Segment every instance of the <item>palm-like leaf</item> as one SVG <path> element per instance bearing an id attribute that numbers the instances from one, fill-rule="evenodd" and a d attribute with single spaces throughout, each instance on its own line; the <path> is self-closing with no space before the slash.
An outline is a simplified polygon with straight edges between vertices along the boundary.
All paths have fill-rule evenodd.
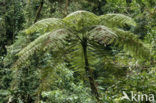
<path id="1" fill-rule="evenodd" d="M 61 19 L 53 18 L 46 18 L 48 19 L 44 19 L 42 20 L 37 22 L 27 29 L 25 30 L 24 31 L 25 34 L 31 34 L 35 32 L 40 32 L 44 33 L 48 31 L 52 31 L 52 30 L 61 28 L 65 27 L 65 26 L 62 20 Z"/>
<path id="2" fill-rule="evenodd" d="M 121 26 L 122 27 L 126 25 L 127 23 L 127 25 L 136 26 L 136 24 L 134 20 L 128 16 L 126 16 L 122 14 L 104 14 L 106 15 L 99 16 L 100 22 L 101 20 L 100 24 L 103 25 L 110 25 L 114 27 L 117 26 Z"/>
<path id="3" fill-rule="evenodd" d="M 118 37 L 116 40 L 116 44 L 118 44 L 118 45 L 123 47 L 125 51 L 128 51 L 129 53 L 130 54 L 134 57 L 146 59 L 150 59 L 151 58 L 151 54 L 149 49 L 145 46 L 144 45 L 142 41 L 138 39 L 138 37 L 132 33 L 130 32 L 119 29 L 114 29 L 115 33 L 119 36 Z"/>
<path id="4" fill-rule="evenodd" d="M 65 45 L 64 45 L 66 41 L 65 39 L 72 36 L 70 32 L 68 30 L 64 29 L 59 29 L 55 31 L 50 33 L 45 33 L 47 34 L 42 35 L 36 39 L 32 42 L 26 47 L 19 52 L 18 55 L 20 57 L 16 63 L 15 63 L 14 67 L 15 67 L 23 63 L 24 62 L 32 55 L 38 50 L 39 50 L 39 51 L 48 49 L 52 48 L 53 50 L 51 51 L 59 51 L 57 50 L 65 48 Z"/>
<path id="5" fill-rule="evenodd" d="M 130 32 L 119 29 L 115 28 L 117 29 L 112 29 L 111 31 L 111 29 L 104 26 L 98 26 L 96 27 L 92 30 L 90 32 L 90 40 L 96 41 L 98 43 L 105 45 L 105 46 L 112 43 L 114 44 L 118 44 L 118 46 L 123 47 L 126 52 L 130 52 L 128 53 L 130 54 L 134 57 L 147 59 L 148 57 L 148 60 L 151 56 L 150 57 L 150 52 L 148 48 L 144 46 L 142 42 L 141 43 L 141 39 L 140 41 L 137 36 Z"/>
<path id="6" fill-rule="evenodd" d="M 118 36 L 109 28 L 105 26 L 99 25 L 97 26 L 89 32 L 89 36 L 90 40 L 93 40 L 101 44 L 107 45 L 111 43 L 112 43 L 114 38 Z"/>
<path id="7" fill-rule="evenodd" d="M 68 28 L 69 27 L 73 30 L 79 31 L 85 28 L 93 26 L 98 24 L 99 21 L 97 16 L 94 14 L 90 12 L 84 11 L 77 11 L 75 12 L 70 14 L 62 20 L 67 24 Z"/>

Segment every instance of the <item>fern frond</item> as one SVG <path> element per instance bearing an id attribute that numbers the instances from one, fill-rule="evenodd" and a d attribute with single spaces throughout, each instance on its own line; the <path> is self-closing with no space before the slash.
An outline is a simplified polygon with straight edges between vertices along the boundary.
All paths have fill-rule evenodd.
<path id="1" fill-rule="evenodd" d="M 31 54 L 33 54 L 32 50 L 33 51 L 34 51 L 40 48 L 42 44 L 43 43 L 47 40 L 48 40 L 50 33 L 46 33 L 46 34 L 40 36 L 32 42 L 18 53 L 17 55 L 20 56 L 26 53 Z"/>
<path id="2" fill-rule="evenodd" d="M 151 55 L 149 48 L 145 47 L 145 46 L 142 41 L 138 39 L 138 37 L 134 34 L 130 32 L 119 29 L 116 29 L 114 30 L 118 36 L 117 41 L 116 39 L 116 44 L 124 48 L 124 50 L 128 52 L 133 56 L 139 58 L 149 59 L 151 58 L 150 53 Z"/>
<path id="3" fill-rule="evenodd" d="M 88 51 L 91 52 L 94 58 L 95 61 L 95 58 L 105 58 L 109 57 L 114 56 L 113 53 L 111 46 L 111 45 L 104 46 L 96 42 L 89 42 L 88 47 Z"/>
<path id="4" fill-rule="evenodd" d="M 22 64 L 23 63 L 31 56 L 36 52 L 39 51 L 44 51 L 48 49 L 51 49 L 52 47 L 52 51 L 57 51 L 57 50 L 65 48 L 64 42 L 65 44 L 66 42 L 66 37 L 67 39 L 70 35 L 71 38 L 71 34 L 68 30 L 64 29 L 61 29 L 57 30 L 51 33 L 47 33 L 43 35 L 42 35 L 29 44 L 28 46 L 23 49 L 17 54 L 19 57 L 19 58 L 15 64 L 14 67 L 15 67 Z"/>
<path id="5" fill-rule="evenodd" d="M 90 12 L 81 10 L 82 11 L 77 11 L 68 15 L 68 16 L 63 19 L 63 20 L 67 25 L 69 27 L 73 29 L 74 30 L 80 31 L 81 30 L 88 27 L 98 24 L 98 17 L 94 14 Z"/>
<path id="6" fill-rule="evenodd" d="M 46 18 L 48 19 L 44 19 L 37 22 L 27 29 L 23 31 L 25 34 L 31 34 L 35 32 L 40 32 L 44 33 L 48 31 L 51 31 L 55 29 L 62 28 L 64 27 L 64 24 L 61 19 L 55 18 Z"/>
<path id="7" fill-rule="evenodd" d="M 121 14 L 107 14 L 99 16 L 99 18 L 101 22 L 100 24 L 102 25 L 106 25 L 119 26 L 123 27 L 124 26 L 127 24 L 127 25 L 136 26 L 136 22 L 131 18 L 128 16 Z"/>
<path id="8" fill-rule="evenodd" d="M 106 45 L 114 43 L 119 46 L 124 48 L 124 50 L 128 52 L 133 56 L 139 58 L 149 59 L 151 58 L 150 54 L 150 50 L 146 47 L 144 45 L 142 41 L 137 38 L 137 36 L 130 32 L 119 29 L 115 28 L 117 29 L 112 29 L 112 30 L 104 26 L 97 26 L 97 27 L 90 31 L 90 35 L 89 36 L 90 42 L 95 41 L 100 44 L 104 44 L 106 47 Z"/>
<path id="9" fill-rule="evenodd" d="M 69 57 L 68 60 L 71 66 L 69 67 L 73 69 L 74 69 L 74 70 L 77 74 L 77 72 L 82 76 L 80 77 L 84 77 L 85 73 L 85 70 L 84 69 L 85 65 L 83 53 L 83 49 L 79 41 L 77 44 L 78 45 L 75 45 L 69 53 Z"/>
<path id="10" fill-rule="evenodd" d="M 106 45 L 112 43 L 115 37 L 117 37 L 117 35 L 109 28 L 105 26 L 99 25 L 97 26 L 92 30 L 89 32 L 89 38 L 92 42 L 92 40 L 98 42 L 98 43 Z"/>

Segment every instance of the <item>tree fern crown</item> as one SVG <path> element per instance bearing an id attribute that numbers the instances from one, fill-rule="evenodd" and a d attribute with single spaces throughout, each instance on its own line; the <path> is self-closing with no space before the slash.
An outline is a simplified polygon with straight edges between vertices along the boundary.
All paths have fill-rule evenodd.
<path id="1" fill-rule="evenodd" d="M 51 48 L 56 51 L 59 51 L 61 46 L 61 49 L 65 48 L 64 43 L 65 42 L 71 42 L 68 44 L 72 44 L 73 41 L 72 38 L 78 38 L 73 42 L 78 41 L 76 42 L 81 43 L 77 40 L 83 41 L 85 37 L 85 40 L 95 42 L 106 46 L 110 44 L 116 44 L 120 47 L 124 47 L 124 50 L 129 52 L 133 55 L 131 56 L 136 56 L 140 58 L 145 57 L 146 59 L 146 57 L 151 54 L 148 52 L 148 48 L 147 48 L 143 46 L 141 41 L 137 39 L 135 35 L 134 38 L 132 35 L 127 32 L 123 30 L 119 30 L 118 27 L 122 27 L 126 25 L 129 25 L 136 26 L 136 24 L 134 20 L 129 17 L 122 14 L 107 14 L 100 16 L 98 16 L 90 12 L 81 10 L 70 14 L 64 18 L 63 19 L 51 18 L 46 19 L 39 21 L 31 26 L 31 27 L 25 30 L 26 35 L 27 34 L 31 34 L 35 32 L 39 32 L 44 35 L 42 35 L 37 38 L 24 48 L 18 53 L 19 59 L 16 64 L 19 65 L 23 63 L 25 61 L 37 50 L 41 50 L 49 48 Z M 133 41 L 133 44 L 129 43 L 129 41 Z M 146 56 L 142 55 L 146 53 Z M 127 34 L 127 38 L 125 38 L 126 36 Z M 138 46 L 140 46 L 140 50 Z"/>
<path id="2" fill-rule="evenodd" d="M 86 11 L 77 11 L 75 12 L 70 14 L 62 20 L 71 28 L 77 31 L 79 31 L 85 28 L 93 26 L 98 24 L 99 21 L 97 16 L 94 14 L 90 12 Z"/>

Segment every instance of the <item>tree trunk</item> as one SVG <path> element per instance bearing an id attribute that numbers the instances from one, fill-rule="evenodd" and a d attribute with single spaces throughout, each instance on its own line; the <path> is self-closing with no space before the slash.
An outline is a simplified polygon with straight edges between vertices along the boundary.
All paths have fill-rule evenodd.
<path id="1" fill-rule="evenodd" d="M 132 0 L 126 0 L 127 5 L 128 4 L 132 3 Z"/>
<path id="2" fill-rule="evenodd" d="M 95 87 L 95 83 L 93 75 L 89 66 L 89 64 L 87 54 L 87 40 L 85 37 L 82 42 L 83 51 L 84 55 L 85 63 L 85 68 L 86 74 L 89 80 L 90 85 L 92 94 L 94 94 L 97 100 L 100 101 L 99 99 L 99 95 L 96 85 Z"/>
<path id="3" fill-rule="evenodd" d="M 44 2 L 44 0 L 42 0 L 39 7 L 37 11 L 36 18 L 35 17 L 34 23 L 37 22 L 38 18 L 39 20 L 41 10 L 42 10 Z"/>
<path id="4" fill-rule="evenodd" d="M 6 29 L 5 20 L 5 16 L 2 16 L 2 22 L 0 24 L 0 35 L 3 39 L 0 40 L 0 56 L 5 56 L 7 53 L 6 44 L 7 46 L 7 40 Z M 4 0 L 0 2 L 0 15 L 7 13 L 6 12 L 6 1 Z M 5 24 L 2 23 L 3 21 L 4 23 Z M 1 63 L 1 65 L 2 65 L 2 64 Z"/>
<path id="5" fill-rule="evenodd" d="M 68 13 L 68 10 L 69 0 L 66 0 L 65 11 L 65 15 L 69 14 Z"/>
<path id="6" fill-rule="evenodd" d="M 127 8 L 128 13 L 130 13 L 131 9 L 130 3 L 131 5 L 132 1 L 133 0 L 126 0 Z"/>

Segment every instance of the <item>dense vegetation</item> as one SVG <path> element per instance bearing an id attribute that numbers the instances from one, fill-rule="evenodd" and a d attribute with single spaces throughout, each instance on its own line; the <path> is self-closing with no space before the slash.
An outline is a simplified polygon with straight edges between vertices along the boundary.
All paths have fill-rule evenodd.
<path id="1" fill-rule="evenodd" d="M 156 23 L 156 0 L 0 0 L 0 103 L 134 103 L 156 103 Z M 137 95 L 134 101 L 131 97 L 131 93 L 139 95 L 147 94 L 147 95 L 151 94 L 155 96 L 154 99 L 149 99 L 144 95 L 144 99 L 140 99 Z M 130 99 L 121 99 L 126 92 Z"/>

